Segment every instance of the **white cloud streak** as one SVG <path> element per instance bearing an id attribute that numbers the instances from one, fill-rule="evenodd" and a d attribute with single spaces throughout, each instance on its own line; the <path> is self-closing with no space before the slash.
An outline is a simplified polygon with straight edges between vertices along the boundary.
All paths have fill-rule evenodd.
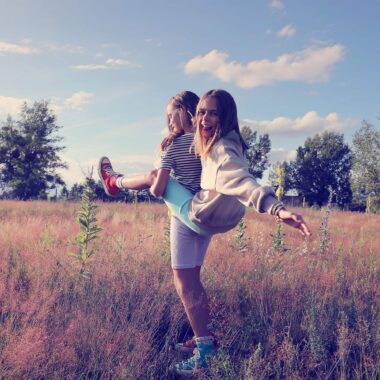
<path id="1" fill-rule="evenodd" d="M 94 63 L 71 66 L 72 69 L 79 70 L 89 71 L 94 70 L 104 70 L 121 67 L 125 66 L 137 68 L 141 68 L 142 66 L 123 59 L 117 58 L 108 58 L 105 63 L 99 64 L 94 64 Z"/>
<path id="2" fill-rule="evenodd" d="M 316 83 L 328 80 L 330 72 L 334 65 L 342 59 L 344 55 L 344 46 L 337 44 L 320 48 L 308 48 L 304 50 L 290 53 L 283 54 L 273 61 L 267 59 L 251 61 L 245 65 L 232 61 L 228 62 L 228 54 L 217 50 L 213 50 L 203 56 L 200 55 L 193 58 L 186 63 L 184 68 L 185 74 L 209 73 L 214 77 L 224 82 L 233 83 L 242 88 L 252 88 L 265 85 L 269 85 L 281 81 L 299 81 L 309 83 Z"/>
<path id="3" fill-rule="evenodd" d="M 110 67 L 106 65 L 102 64 L 81 64 L 83 65 L 78 65 L 72 66 L 70 67 L 76 70 L 82 70 L 86 71 L 97 70 L 102 70 L 109 69 Z"/>
<path id="4" fill-rule="evenodd" d="M 348 128 L 354 127 L 357 123 L 357 121 L 351 118 L 343 118 L 334 112 L 330 113 L 325 116 L 321 116 L 315 111 L 310 111 L 303 116 L 293 119 L 282 116 L 277 117 L 271 120 L 263 120 L 261 121 L 245 119 L 240 121 L 240 126 L 247 126 L 262 133 L 267 133 L 271 136 L 283 136 L 287 137 L 294 136 L 306 136 L 325 131 L 334 131 L 338 132 Z"/>
<path id="5" fill-rule="evenodd" d="M 81 54 L 84 52 L 84 48 L 81 46 L 71 44 L 67 44 L 61 45 L 50 43 L 46 43 L 44 44 L 43 45 L 44 49 L 52 51 L 61 51 L 65 53 L 74 54 Z"/>
<path id="6" fill-rule="evenodd" d="M 290 150 L 283 148 L 272 148 L 269 154 L 269 161 L 271 164 L 281 161 L 279 162 L 285 161 L 289 162 L 295 159 L 297 154 L 296 150 Z"/>
<path id="7" fill-rule="evenodd" d="M 20 54 L 24 55 L 37 53 L 38 49 L 32 47 L 19 44 L 8 43 L 3 41 L 0 41 L 0 54 Z M 24 42 L 25 44 L 25 39 Z"/>
<path id="8" fill-rule="evenodd" d="M 277 36 L 280 38 L 289 38 L 293 37 L 296 33 L 296 28 L 289 24 L 290 25 L 287 25 L 277 32 Z"/>

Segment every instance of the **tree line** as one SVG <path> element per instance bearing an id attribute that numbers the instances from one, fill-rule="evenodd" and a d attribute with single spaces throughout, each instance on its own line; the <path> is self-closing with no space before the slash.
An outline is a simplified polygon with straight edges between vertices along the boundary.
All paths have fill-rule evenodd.
<path id="1" fill-rule="evenodd" d="M 370 206 L 374 209 L 378 209 L 380 205 L 380 132 L 369 122 L 363 121 L 360 129 L 355 132 L 351 147 L 346 143 L 342 133 L 327 131 L 306 139 L 303 146 L 298 147 L 296 157 L 293 161 L 278 162 L 270 167 L 268 157 L 271 147 L 271 142 L 268 134 L 260 135 L 246 126 L 242 126 L 242 134 L 249 146 L 246 154 L 250 173 L 257 178 L 262 178 L 264 171 L 270 168 L 270 182 L 276 188 L 276 169 L 282 168 L 285 173 L 284 191 L 295 190 L 307 205 L 311 206 L 315 205 L 320 206 L 326 204 L 329 194 L 329 188 L 333 189 L 333 202 L 340 208 L 364 210 Z M 111 201 L 104 192 L 100 182 L 89 177 L 82 183 L 76 183 L 69 189 L 56 169 L 68 168 L 58 154 L 65 148 L 58 133 L 61 128 L 56 122 L 56 116 L 46 101 L 39 101 L 29 106 L 25 102 L 16 121 L 10 116 L 0 124 L 0 197 L 20 200 L 58 198 L 79 200 L 85 185 L 91 186 L 96 199 Z M 155 201 L 148 191 L 136 192 L 129 191 L 121 194 L 115 201 L 135 202 L 140 201 Z"/>

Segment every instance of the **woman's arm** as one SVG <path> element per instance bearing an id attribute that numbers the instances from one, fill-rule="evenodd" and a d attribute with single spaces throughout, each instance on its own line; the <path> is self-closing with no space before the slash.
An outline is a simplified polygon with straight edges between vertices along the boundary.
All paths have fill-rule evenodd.
<path id="1" fill-rule="evenodd" d="M 163 195 L 169 178 L 170 172 L 170 170 L 160 168 L 162 169 L 158 169 L 156 178 L 155 179 L 151 187 L 150 186 L 150 191 L 155 197 L 159 197 Z"/>

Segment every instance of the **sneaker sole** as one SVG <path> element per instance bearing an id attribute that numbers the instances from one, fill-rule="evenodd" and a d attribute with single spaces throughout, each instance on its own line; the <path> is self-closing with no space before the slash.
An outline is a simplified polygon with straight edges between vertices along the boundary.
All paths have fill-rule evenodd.
<path id="1" fill-rule="evenodd" d="M 198 374 L 199 374 L 204 371 L 208 369 L 206 368 L 189 370 L 185 370 L 177 369 L 175 366 L 174 368 L 174 372 L 179 375 L 186 377 L 192 377 Z"/>
<path id="2" fill-rule="evenodd" d="M 111 197 L 115 197 L 115 195 L 110 194 L 108 190 L 104 180 L 101 173 L 101 163 L 103 160 L 104 159 L 108 159 L 109 161 L 108 157 L 104 156 L 100 158 L 98 164 L 98 175 L 102 184 L 104 190 L 107 195 Z"/>

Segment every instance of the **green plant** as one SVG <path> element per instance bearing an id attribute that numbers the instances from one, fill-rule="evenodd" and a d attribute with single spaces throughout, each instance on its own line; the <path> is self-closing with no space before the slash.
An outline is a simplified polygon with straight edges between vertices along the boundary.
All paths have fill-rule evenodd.
<path id="1" fill-rule="evenodd" d="M 239 222 L 236 229 L 235 240 L 235 249 L 239 252 L 243 252 L 247 251 L 247 244 L 246 244 L 248 240 L 245 236 L 245 231 L 247 227 L 246 224 L 244 216 Z"/>
<path id="2" fill-rule="evenodd" d="M 171 214 L 170 210 L 169 210 L 165 219 L 164 230 L 163 238 L 161 244 L 159 245 L 158 252 L 162 259 L 165 264 L 165 265 L 169 265 L 171 260 L 170 255 L 170 230 L 171 218 Z"/>
<path id="3" fill-rule="evenodd" d="M 80 231 L 75 240 L 78 249 L 78 253 L 69 253 L 69 256 L 73 257 L 78 260 L 81 266 L 79 274 L 83 277 L 88 278 L 90 273 L 86 267 L 88 261 L 95 252 L 95 248 L 91 247 L 93 240 L 97 238 L 97 234 L 103 229 L 96 225 L 96 214 L 97 206 L 93 200 L 93 192 L 90 186 L 87 184 L 84 189 L 81 199 L 81 207 L 78 216 L 78 220 Z"/>
<path id="4" fill-rule="evenodd" d="M 278 200 L 281 201 L 284 194 L 285 172 L 284 168 L 279 166 L 276 170 L 277 178 L 276 183 L 277 181 L 278 187 L 276 191 L 276 195 Z M 279 222 L 277 224 L 277 228 L 276 233 L 273 237 L 273 242 L 272 246 L 275 252 L 279 252 L 280 250 L 284 250 L 284 245 L 282 228 L 282 224 L 283 223 Z"/>
<path id="5" fill-rule="evenodd" d="M 329 195 L 328 200 L 322 220 L 320 227 L 320 234 L 319 232 L 320 240 L 320 253 L 323 254 L 325 253 L 327 248 L 330 243 L 330 237 L 328 229 L 328 223 L 331 211 L 332 205 L 332 198 L 334 193 L 331 187 L 329 187 Z"/>

